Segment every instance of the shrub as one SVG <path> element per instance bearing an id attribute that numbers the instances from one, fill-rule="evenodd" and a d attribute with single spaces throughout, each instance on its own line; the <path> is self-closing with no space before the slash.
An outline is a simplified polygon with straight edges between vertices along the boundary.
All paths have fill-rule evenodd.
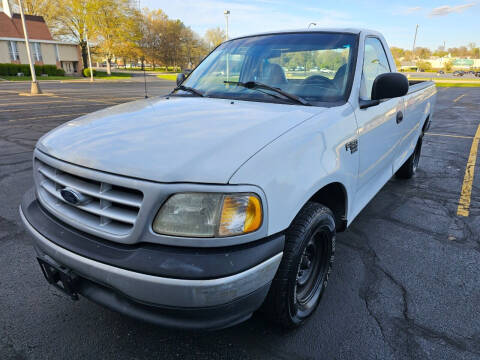
<path id="1" fill-rule="evenodd" d="M 83 69 L 83 76 L 85 77 L 89 77 L 91 76 L 90 72 L 90 68 L 87 68 Z M 95 69 L 93 69 L 93 76 L 96 76 L 97 73 Z"/>
<path id="2" fill-rule="evenodd" d="M 418 60 L 416 64 L 418 68 L 419 69 L 425 71 L 430 71 L 432 68 L 432 66 L 430 62 Z"/>
<path id="3" fill-rule="evenodd" d="M 19 73 L 23 73 L 26 77 L 31 75 L 30 66 L 27 64 L 16 64 L 4 63 L 0 65 L 0 75 L 9 76 L 15 76 Z M 42 74 L 46 74 L 50 76 L 64 76 L 65 73 L 63 69 L 59 69 L 54 65 L 35 65 L 35 71 L 36 75 L 41 76 Z"/>
<path id="4" fill-rule="evenodd" d="M 0 64 L 0 75 L 9 76 L 14 76 L 18 74 L 19 72 L 30 75 L 30 69 L 28 65 L 14 64 L 10 64 L 6 63 L 4 64 Z"/>
<path id="5" fill-rule="evenodd" d="M 39 65 L 41 66 L 36 65 L 35 68 L 35 72 L 40 75 L 42 74 L 46 74 L 50 76 L 54 76 L 57 75 L 57 67 L 54 65 Z"/>

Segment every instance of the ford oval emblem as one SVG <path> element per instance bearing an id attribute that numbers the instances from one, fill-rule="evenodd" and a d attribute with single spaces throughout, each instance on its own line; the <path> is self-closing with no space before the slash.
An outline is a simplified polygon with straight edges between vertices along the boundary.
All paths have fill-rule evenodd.
<path id="1" fill-rule="evenodd" d="M 78 191 L 74 189 L 67 187 L 61 190 L 60 189 L 60 194 L 65 201 L 70 204 L 75 205 L 81 205 L 87 202 L 88 202 L 89 198 L 82 194 Z"/>

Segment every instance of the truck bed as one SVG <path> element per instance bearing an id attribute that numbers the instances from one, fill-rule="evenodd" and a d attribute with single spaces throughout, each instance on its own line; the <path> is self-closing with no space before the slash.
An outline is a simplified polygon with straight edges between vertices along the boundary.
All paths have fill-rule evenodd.
<path id="1" fill-rule="evenodd" d="M 431 86 L 435 86 L 435 84 L 433 81 L 425 80 L 410 80 L 409 78 L 409 87 L 408 94 L 422 90 Z"/>

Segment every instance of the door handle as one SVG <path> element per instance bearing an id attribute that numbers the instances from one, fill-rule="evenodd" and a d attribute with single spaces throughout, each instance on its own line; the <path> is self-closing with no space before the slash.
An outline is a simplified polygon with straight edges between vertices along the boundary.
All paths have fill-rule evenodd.
<path id="1" fill-rule="evenodd" d="M 402 122 L 404 116 L 402 111 L 398 111 L 396 115 L 396 122 L 398 125 L 401 121 Z"/>

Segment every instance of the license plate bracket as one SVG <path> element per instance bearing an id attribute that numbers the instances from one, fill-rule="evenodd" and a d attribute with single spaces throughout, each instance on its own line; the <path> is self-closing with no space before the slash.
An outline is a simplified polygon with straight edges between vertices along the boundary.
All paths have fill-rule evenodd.
<path id="1" fill-rule="evenodd" d="M 37 258 L 42 271 L 46 279 L 50 284 L 54 286 L 62 292 L 67 295 L 73 300 L 79 300 L 76 284 L 77 285 L 78 280 L 78 276 L 69 269 L 61 265 L 55 263 L 44 258 Z"/>

